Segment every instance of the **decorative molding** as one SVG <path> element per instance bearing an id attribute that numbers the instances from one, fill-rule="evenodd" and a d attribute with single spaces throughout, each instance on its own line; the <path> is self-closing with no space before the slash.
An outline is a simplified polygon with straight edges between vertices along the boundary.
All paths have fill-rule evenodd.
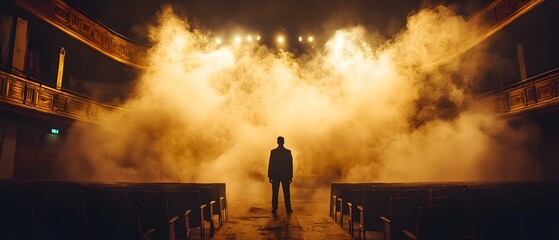
<path id="1" fill-rule="evenodd" d="M 130 66 L 140 69 L 146 68 L 145 60 L 147 55 L 147 47 L 136 44 L 121 36 L 115 33 L 101 24 L 94 21 L 70 6 L 61 0 L 12 0 L 18 5 L 35 16 L 98 51 L 115 60 Z"/>
<path id="2" fill-rule="evenodd" d="M 122 110 L 121 108 L 106 105 L 79 95 L 61 91 L 23 78 L 19 76 L 0 71 L 0 89 L 2 90 L 0 96 L 0 105 L 5 104 L 19 108 L 23 111 L 36 111 L 50 114 L 74 120 L 89 121 L 96 121 L 101 112 L 108 112 Z"/>
<path id="3" fill-rule="evenodd" d="M 100 113 L 105 112 L 124 110 L 123 109 L 103 104 L 76 94 L 65 92 L 25 79 L 21 77 L 0 71 L 0 103 L 21 107 L 23 111 L 31 110 L 38 111 L 76 120 L 92 121 L 96 121 Z M 549 107 L 559 105 L 559 68 L 539 75 L 497 91 L 489 93 L 484 96 L 479 97 L 472 105 L 473 107 L 501 115 L 506 117 L 513 116 L 532 111 L 540 110 Z M 456 109 L 447 109 L 440 111 L 456 111 Z M 444 115 L 443 112 L 432 113 L 439 114 Z"/>
<path id="4" fill-rule="evenodd" d="M 450 55 L 433 63 L 434 66 L 445 62 L 455 58 L 484 41 L 497 32 L 544 1 L 545 0 L 494 0 L 482 9 L 473 14 L 468 18 L 467 23 L 470 31 L 475 37 L 464 41 L 461 48 L 453 54 Z"/>
<path id="5" fill-rule="evenodd" d="M 100 24 L 90 19 L 61 0 L 12 0 L 17 4 L 39 18 L 98 51 L 118 61 L 136 68 L 143 69 L 147 67 L 145 61 L 147 54 L 147 48 L 129 41 Z M 438 62 L 443 62 L 464 52 L 483 41 L 545 0 L 494 0 L 485 7 L 473 15 L 468 19 L 468 23 L 474 31 L 479 33 L 479 37 L 468 43 L 463 44 L 464 48 L 454 55 Z"/>
<path id="6" fill-rule="evenodd" d="M 473 105 L 479 108 L 482 108 L 488 111 L 500 114 L 504 116 L 512 116 L 532 111 L 544 109 L 553 106 L 559 105 L 559 68 L 539 75 L 497 91 L 489 93 L 479 98 Z"/>
<path id="7" fill-rule="evenodd" d="M 468 21 L 472 28 L 476 29 L 481 28 L 481 37 L 477 39 L 472 43 L 472 47 L 483 41 L 512 22 L 532 9 L 544 1 L 545 0 L 494 0 L 481 10 L 471 16 Z"/>

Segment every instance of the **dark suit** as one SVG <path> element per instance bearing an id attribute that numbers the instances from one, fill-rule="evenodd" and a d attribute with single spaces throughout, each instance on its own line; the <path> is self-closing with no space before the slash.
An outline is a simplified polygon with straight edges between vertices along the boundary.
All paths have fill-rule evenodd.
<path id="1" fill-rule="evenodd" d="M 272 207 L 274 211 L 278 209 L 278 196 L 280 181 L 283 189 L 284 199 L 287 211 L 291 211 L 290 196 L 290 183 L 292 179 L 293 175 L 293 159 L 290 150 L 285 148 L 282 146 L 278 146 L 277 148 L 272 150 L 270 156 L 268 172 L 268 177 L 272 182 Z"/>

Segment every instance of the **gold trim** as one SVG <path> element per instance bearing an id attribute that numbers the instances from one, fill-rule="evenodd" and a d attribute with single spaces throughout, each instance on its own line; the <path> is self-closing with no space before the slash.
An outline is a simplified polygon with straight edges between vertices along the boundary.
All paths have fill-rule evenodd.
<path id="1" fill-rule="evenodd" d="M 470 42 L 466 42 L 460 50 L 451 55 L 432 64 L 434 66 L 445 62 L 457 57 L 472 48 L 484 41 L 495 33 L 500 30 L 544 1 L 545 0 L 525 0 L 521 2 L 513 0 L 495 0 L 486 6 L 486 7 L 472 15 L 467 22 L 472 31 L 479 33 L 479 36 Z M 504 4 L 508 4 L 508 8 L 498 14 L 498 8 Z"/>
<path id="2" fill-rule="evenodd" d="M 145 58 L 147 54 L 147 48 L 129 41 L 117 35 L 105 27 L 92 21 L 86 16 L 77 11 L 61 0 L 45 0 L 41 1 L 25 0 L 12 0 L 17 4 L 35 16 L 96 50 L 117 61 L 138 69 L 144 69 L 148 67 L 145 64 Z"/>
<path id="3" fill-rule="evenodd" d="M 6 89 L 7 93 L 0 96 L 0 102 L 12 106 L 20 107 L 24 111 L 28 110 L 32 111 L 36 111 L 70 119 L 93 122 L 97 120 L 100 112 L 122 111 L 124 109 L 100 103 L 96 101 L 85 98 L 79 95 L 66 92 L 31 81 L 19 76 L 0 71 L 0 85 L 0 89 Z M 2 108 L 0 103 L 0 110 Z"/>

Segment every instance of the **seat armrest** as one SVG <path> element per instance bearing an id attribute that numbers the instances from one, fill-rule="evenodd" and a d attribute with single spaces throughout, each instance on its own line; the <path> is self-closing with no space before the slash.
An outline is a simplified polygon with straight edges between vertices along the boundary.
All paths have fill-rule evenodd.
<path id="1" fill-rule="evenodd" d="M 178 217 L 179 216 L 173 216 L 169 219 L 168 223 L 171 224 L 173 224 L 177 221 Z"/>
<path id="2" fill-rule="evenodd" d="M 351 208 L 352 207 L 352 203 L 351 202 L 347 202 L 347 205 Z"/>
<path id="3" fill-rule="evenodd" d="M 145 233 L 140 236 L 140 239 L 143 240 L 149 240 L 151 239 L 153 234 L 155 233 L 155 229 L 153 228 L 149 228 L 151 229 L 148 229 Z"/>
<path id="4" fill-rule="evenodd" d="M 411 231 L 407 230 L 403 230 L 403 232 L 409 239 L 413 240 L 417 240 L 417 238 Z"/>
<path id="5" fill-rule="evenodd" d="M 392 231 L 391 228 L 391 220 L 388 218 L 384 216 L 380 216 L 380 219 L 383 221 L 384 225 L 384 231 L 385 239 L 389 239 L 388 240 L 392 239 L 391 236 Z"/>
<path id="6" fill-rule="evenodd" d="M 183 213 L 184 217 L 189 217 L 189 216 L 191 212 L 191 210 L 186 210 L 184 214 Z"/>
<path id="7" fill-rule="evenodd" d="M 364 207 L 362 206 L 357 206 L 357 208 L 359 211 L 359 225 L 361 229 L 364 228 L 365 224 L 364 226 L 364 217 L 365 219 L 364 212 Z"/>
<path id="8" fill-rule="evenodd" d="M 213 216 L 213 206 L 215 205 L 216 201 L 210 201 L 210 206 L 209 210 L 210 208 L 210 214 L 211 212 L 210 216 Z"/>
<path id="9" fill-rule="evenodd" d="M 191 213 L 191 210 L 186 210 L 183 216 L 184 216 L 185 224 L 185 232 L 186 240 L 190 240 L 190 235 L 191 237 L 190 230 L 190 222 L 189 217 Z"/>
<path id="10" fill-rule="evenodd" d="M 175 222 L 177 221 L 178 217 L 179 216 L 173 216 L 168 220 L 169 228 L 169 239 L 175 239 L 176 234 L 175 233 Z"/>
<path id="11" fill-rule="evenodd" d="M 381 216 L 380 219 L 384 222 L 388 224 L 392 223 L 391 222 L 391 220 L 384 216 Z"/>

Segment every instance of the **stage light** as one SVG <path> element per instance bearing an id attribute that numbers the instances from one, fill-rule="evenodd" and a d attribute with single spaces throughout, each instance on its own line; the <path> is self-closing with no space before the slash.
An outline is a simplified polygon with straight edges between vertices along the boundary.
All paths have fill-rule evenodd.
<path id="1" fill-rule="evenodd" d="M 300 35 L 298 38 L 299 42 L 302 42 L 303 39 Z"/>
<path id="2" fill-rule="evenodd" d="M 283 36 L 279 36 L 277 39 L 278 44 L 279 43 L 283 43 L 284 41 L 284 37 Z"/>
<path id="3" fill-rule="evenodd" d="M 344 40 L 343 36 L 342 35 L 338 35 L 336 38 L 336 43 L 338 44 L 342 44 Z"/>
<path id="4" fill-rule="evenodd" d="M 246 39 L 248 42 L 252 42 L 253 40 L 252 36 L 248 35 L 246 38 Z"/>
<path id="5" fill-rule="evenodd" d="M 256 38 L 257 41 L 260 41 L 261 37 L 259 34 Z"/>
<path id="6" fill-rule="evenodd" d="M 219 45 L 223 42 L 222 41 L 220 38 L 216 38 L 215 41 L 216 44 Z"/>
<path id="7" fill-rule="evenodd" d="M 313 42 L 314 40 L 315 39 L 311 36 L 309 36 L 307 40 L 309 41 L 307 42 Z"/>
<path id="8" fill-rule="evenodd" d="M 235 38 L 235 42 L 240 43 L 241 43 L 242 40 L 240 36 L 236 36 Z"/>

